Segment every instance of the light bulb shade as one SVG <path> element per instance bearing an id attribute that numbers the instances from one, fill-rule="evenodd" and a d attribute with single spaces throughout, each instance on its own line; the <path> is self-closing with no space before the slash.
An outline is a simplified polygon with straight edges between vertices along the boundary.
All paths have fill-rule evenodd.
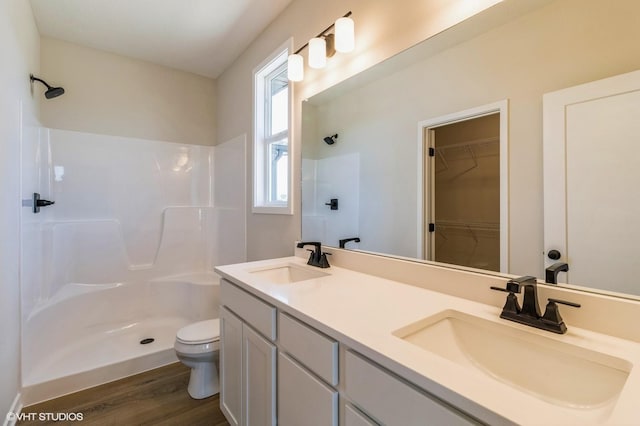
<path id="1" fill-rule="evenodd" d="M 302 55 L 298 54 L 292 54 L 288 56 L 287 75 L 289 80 L 295 82 L 302 81 L 304 77 L 304 64 Z"/>
<path id="2" fill-rule="evenodd" d="M 347 53 L 353 51 L 355 46 L 354 22 L 351 18 L 343 17 L 336 20 L 335 25 L 335 47 L 336 51 L 343 53 Z"/>
<path id="3" fill-rule="evenodd" d="M 309 67 L 317 69 L 325 67 L 326 63 L 326 43 L 325 39 L 320 37 L 316 37 L 309 40 Z"/>

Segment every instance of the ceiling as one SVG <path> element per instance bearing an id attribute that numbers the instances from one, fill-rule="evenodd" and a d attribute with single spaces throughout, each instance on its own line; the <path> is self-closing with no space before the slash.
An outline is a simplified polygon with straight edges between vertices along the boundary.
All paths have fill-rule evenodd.
<path id="1" fill-rule="evenodd" d="M 41 36 L 49 37 L 162 65 L 214 78 L 218 77 L 248 46 L 264 29 L 292 0 L 31 0 L 32 9 Z"/>

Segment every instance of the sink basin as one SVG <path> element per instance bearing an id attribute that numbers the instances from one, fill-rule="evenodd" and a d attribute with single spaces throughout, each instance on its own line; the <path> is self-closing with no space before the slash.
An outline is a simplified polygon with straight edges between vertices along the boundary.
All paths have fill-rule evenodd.
<path id="1" fill-rule="evenodd" d="M 631 364 L 625 360 L 532 333 L 453 310 L 448 310 L 409 325 L 393 332 L 398 337 L 425 350 L 454 362 L 465 368 L 479 370 L 491 377 L 554 404 L 575 408 L 588 409 L 599 408 L 615 399 L 622 389 L 632 368 Z"/>
<path id="2" fill-rule="evenodd" d="M 330 275 L 322 271 L 291 264 L 282 265 L 249 271 L 251 274 L 276 284 L 288 284 L 327 276 Z"/>

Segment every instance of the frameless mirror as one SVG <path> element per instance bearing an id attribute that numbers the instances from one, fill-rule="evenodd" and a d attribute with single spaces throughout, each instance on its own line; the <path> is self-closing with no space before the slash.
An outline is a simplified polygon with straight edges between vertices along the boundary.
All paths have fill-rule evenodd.
<path id="1" fill-rule="evenodd" d="M 507 0 L 303 102 L 302 109 L 302 239 L 322 241 L 325 245 L 476 268 L 481 270 L 545 278 L 545 268 L 553 263 L 544 239 L 543 144 L 543 96 L 547 93 L 640 69 L 640 28 L 634 20 L 640 13 L 640 3 L 633 0 L 602 2 L 598 0 L 557 0 L 533 1 Z M 440 144 L 435 133 L 448 131 L 444 126 L 498 113 L 498 125 L 492 132 L 463 130 Z M 633 297 L 640 294 L 640 285 L 599 286 L 597 282 L 569 282 L 569 274 L 560 270 L 556 279 L 597 291 L 606 290 Z M 612 208 L 628 213 L 630 207 L 622 196 Z M 562 253 L 557 261 L 572 263 L 572 256 Z M 600 172 L 616 174 L 615 160 L 609 169 Z M 601 255 L 602 265 L 607 265 L 606 252 Z M 438 213 L 445 206 L 447 213 Z"/>

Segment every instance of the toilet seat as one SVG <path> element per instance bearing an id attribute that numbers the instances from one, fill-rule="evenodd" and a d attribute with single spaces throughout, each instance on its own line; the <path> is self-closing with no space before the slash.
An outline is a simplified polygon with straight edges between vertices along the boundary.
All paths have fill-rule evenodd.
<path id="1" fill-rule="evenodd" d="M 177 332 L 176 339 L 179 342 L 188 345 L 197 345 L 215 342 L 219 340 L 220 330 L 220 326 L 219 319 L 212 319 L 193 323 L 182 328 Z"/>

